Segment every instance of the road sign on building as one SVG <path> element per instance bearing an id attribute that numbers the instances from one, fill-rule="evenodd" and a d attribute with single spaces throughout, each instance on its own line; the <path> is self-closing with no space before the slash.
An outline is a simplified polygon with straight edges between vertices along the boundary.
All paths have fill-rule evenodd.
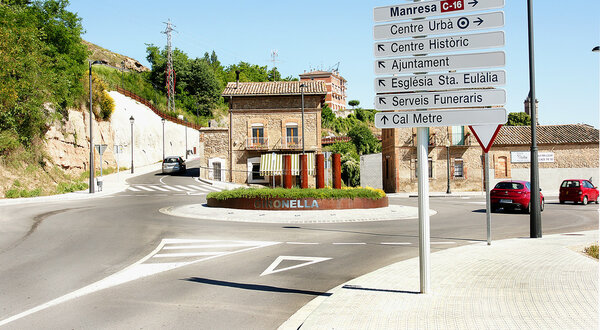
<path id="1" fill-rule="evenodd" d="M 506 92 L 502 89 L 483 89 L 479 90 L 466 90 L 446 92 L 406 93 L 377 95 L 375 98 L 375 106 L 376 110 L 405 110 L 428 109 L 460 108 L 469 107 L 479 107 L 499 105 L 504 105 L 506 102 Z"/>
<path id="2" fill-rule="evenodd" d="M 399 5 L 379 7 L 374 8 L 374 22 L 394 21 L 433 16 L 438 16 L 450 14 L 457 14 L 467 12 L 477 11 L 500 8 L 504 7 L 504 0 L 441 0 L 436 1 L 425 1 Z"/>
<path id="3" fill-rule="evenodd" d="M 497 28 L 504 26 L 504 12 L 498 12 L 471 15 L 423 20 L 417 20 L 405 22 L 377 25 L 374 26 L 373 34 L 375 40 L 384 40 L 405 38 L 415 36 L 447 34 Z"/>
<path id="4" fill-rule="evenodd" d="M 501 51 L 493 52 L 449 55 L 435 56 L 427 56 L 409 57 L 378 60 L 375 61 L 375 75 L 386 75 L 421 72 L 434 72 L 447 71 L 461 69 L 482 69 L 500 67 L 505 66 L 505 53 Z"/>
<path id="5" fill-rule="evenodd" d="M 458 126 L 473 124 L 481 125 L 505 123 L 507 119 L 506 109 L 502 108 L 492 108 L 490 109 L 462 109 L 440 110 L 434 110 L 394 112 L 379 112 L 375 114 L 375 126 L 379 128 L 427 127 Z"/>
<path id="6" fill-rule="evenodd" d="M 488 87 L 505 85 L 506 81 L 506 72 L 502 70 L 494 71 L 482 71 L 453 73 L 433 74 L 411 75 L 407 75 L 375 78 L 375 93 L 402 92 L 437 90 L 446 90 L 455 89 Z"/>
<path id="7" fill-rule="evenodd" d="M 379 42 L 374 44 L 374 54 L 376 58 L 400 56 L 419 54 L 428 54 L 479 49 L 486 49 L 500 47 L 504 46 L 504 31 L 493 31 L 495 32 L 461 35 L 456 35 L 428 38 L 423 38 L 386 42 Z"/>

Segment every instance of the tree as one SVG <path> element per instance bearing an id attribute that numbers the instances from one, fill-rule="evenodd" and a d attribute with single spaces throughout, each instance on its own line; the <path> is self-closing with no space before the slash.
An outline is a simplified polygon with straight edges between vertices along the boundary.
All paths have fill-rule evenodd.
<path id="1" fill-rule="evenodd" d="M 325 127 L 329 128 L 333 126 L 334 121 L 336 120 L 336 116 L 335 115 L 331 109 L 326 103 L 322 108 L 321 111 L 321 117 L 322 127 Z"/>
<path id="2" fill-rule="evenodd" d="M 351 100 L 347 103 L 354 108 L 355 107 L 359 105 L 360 103 L 360 101 L 356 100 Z"/>
<path id="3" fill-rule="evenodd" d="M 531 118 L 527 113 L 523 112 L 512 112 L 514 113 L 509 113 L 508 117 L 507 126 L 530 126 L 531 124 Z"/>
<path id="4" fill-rule="evenodd" d="M 376 153 L 381 151 L 381 144 L 375 137 L 368 127 L 364 124 L 360 124 L 353 127 L 348 133 L 348 135 L 351 139 L 357 150 L 360 155 Z"/>

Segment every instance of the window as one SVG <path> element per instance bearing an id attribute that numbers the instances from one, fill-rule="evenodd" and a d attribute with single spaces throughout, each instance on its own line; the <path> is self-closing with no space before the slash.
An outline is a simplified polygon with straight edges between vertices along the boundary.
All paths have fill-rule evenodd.
<path id="1" fill-rule="evenodd" d="M 465 144 L 464 131 L 464 126 L 452 126 L 451 129 L 451 141 L 452 145 L 463 145 Z"/>
<path id="2" fill-rule="evenodd" d="M 299 139 L 298 138 L 298 124 L 294 123 L 292 124 L 287 124 L 286 127 L 286 140 L 288 144 L 298 144 Z"/>
<path id="3" fill-rule="evenodd" d="M 592 184 L 588 181 L 583 181 L 583 186 L 586 188 L 594 188 L 593 184 Z"/>
<path id="4" fill-rule="evenodd" d="M 508 170 L 507 157 L 503 156 L 501 156 L 497 158 L 497 162 L 495 168 L 495 177 L 498 178 L 506 178 L 508 175 Z"/>
<path id="5" fill-rule="evenodd" d="M 428 161 L 428 176 L 429 178 L 433 178 L 432 172 L 433 166 L 433 162 L 431 158 L 429 158 Z M 415 177 L 418 178 L 418 161 L 415 161 Z"/>
<path id="6" fill-rule="evenodd" d="M 255 144 L 263 144 L 264 142 L 264 126 L 261 124 L 253 124 L 252 129 L 252 143 Z"/>
<path id="7" fill-rule="evenodd" d="M 463 169 L 464 164 L 462 159 L 455 159 L 454 162 L 454 177 L 457 178 L 463 178 L 464 176 L 464 167 Z"/>
<path id="8" fill-rule="evenodd" d="M 253 163 L 252 165 L 251 172 L 251 176 L 253 181 L 262 180 L 266 179 L 262 176 L 260 174 L 260 164 L 258 163 Z"/>

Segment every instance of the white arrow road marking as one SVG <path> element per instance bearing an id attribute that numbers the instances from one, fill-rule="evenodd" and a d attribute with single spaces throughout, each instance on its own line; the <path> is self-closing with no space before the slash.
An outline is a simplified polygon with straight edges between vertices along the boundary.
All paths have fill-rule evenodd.
<path id="1" fill-rule="evenodd" d="M 103 279 L 70 293 L 0 321 L 0 326 L 2 326 L 19 319 L 37 312 L 73 299 L 105 289 L 145 277 L 218 257 L 252 250 L 273 245 L 280 244 L 280 242 L 256 241 L 238 241 L 210 240 L 178 239 L 163 239 L 156 249 L 135 263 L 116 273 Z M 198 252 L 193 255 L 189 255 L 175 254 L 171 255 L 165 254 L 156 254 L 169 244 L 175 244 L 179 247 L 183 244 L 189 243 L 193 244 L 210 243 L 199 248 L 210 248 L 212 244 L 220 242 L 231 242 L 232 246 L 239 247 L 247 247 L 231 251 L 219 252 Z M 150 259 L 157 260 L 151 257 L 205 257 L 190 261 L 161 263 L 159 262 L 146 263 Z M 187 249 L 197 249 L 199 246 L 190 245 Z"/>
<path id="2" fill-rule="evenodd" d="M 305 266 L 324 261 L 332 259 L 331 258 L 315 257 L 288 256 L 280 256 L 259 276 L 262 276 L 275 273 Z M 307 262 L 296 265 L 276 270 L 274 270 L 280 263 L 285 260 L 300 261 L 305 261 Z"/>

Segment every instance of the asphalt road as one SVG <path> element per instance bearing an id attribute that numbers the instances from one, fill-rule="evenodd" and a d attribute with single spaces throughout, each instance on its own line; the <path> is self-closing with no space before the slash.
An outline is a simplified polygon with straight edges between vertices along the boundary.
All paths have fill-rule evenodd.
<path id="1" fill-rule="evenodd" d="M 153 173 L 130 179 L 130 189 L 107 197 L 85 200 L 3 206 L 0 216 L 0 324 L 12 317 L 16 318 L 2 327 L 9 329 L 72 328 L 83 329 L 125 329 L 138 328 L 275 329 L 310 300 L 349 280 L 395 262 L 418 256 L 418 219 L 378 222 L 292 225 L 212 221 L 173 217 L 160 213 L 159 208 L 204 202 L 206 194 L 213 188 L 192 179 L 199 174 L 192 162 L 185 175 L 171 176 Z M 431 220 L 431 252 L 486 240 L 484 198 L 430 198 L 431 208 L 438 212 Z M 598 205 L 564 205 L 548 197 L 543 215 L 543 234 L 564 233 L 598 228 Z M 493 213 L 492 239 L 529 237 L 529 216 L 521 213 Z M 416 206 L 417 198 L 392 198 L 389 203 Z M 166 253 L 180 253 L 176 259 Z"/>

